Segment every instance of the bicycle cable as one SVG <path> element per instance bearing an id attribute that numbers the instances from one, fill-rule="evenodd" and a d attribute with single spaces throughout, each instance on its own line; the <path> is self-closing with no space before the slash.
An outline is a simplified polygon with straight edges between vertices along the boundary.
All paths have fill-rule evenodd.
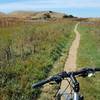
<path id="1" fill-rule="evenodd" d="M 71 80 L 69 81 L 68 79 L 64 79 L 67 80 L 68 84 L 67 86 L 60 95 L 62 96 L 66 90 L 67 90 L 69 86 L 71 86 L 70 82 L 71 84 Z"/>

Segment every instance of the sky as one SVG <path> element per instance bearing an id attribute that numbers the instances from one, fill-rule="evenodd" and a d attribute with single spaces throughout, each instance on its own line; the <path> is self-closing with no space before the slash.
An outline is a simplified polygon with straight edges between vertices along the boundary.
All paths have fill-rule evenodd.
<path id="1" fill-rule="evenodd" d="M 4 12 L 7 13 L 15 11 L 21 11 L 19 10 L 24 11 L 55 11 L 64 13 L 69 14 L 71 14 L 75 16 L 82 17 L 100 17 L 100 0 L 0 0 L 0 12 Z"/>

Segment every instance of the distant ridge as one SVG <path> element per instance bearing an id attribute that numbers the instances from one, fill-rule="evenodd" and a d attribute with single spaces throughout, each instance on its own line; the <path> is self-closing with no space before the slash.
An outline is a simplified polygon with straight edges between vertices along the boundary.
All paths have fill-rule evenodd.
<path id="1" fill-rule="evenodd" d="M 6 16 L 6 14 L 2 12 L 0 12 L 0 17 L 2 17 Z"/>
<path id="2" fill-rule="evenodd" d="M 69 17 L 73 17 L 68 15 L 67 14 L 55 12 L 51 11 L 47 11 L 35 12 L 21 11 L 16 11 L 8 14 L 13 17 L 26 18 L 36 19 L 45 18 L 60 18 Z"/>
<path id="3" fill-rule="evenodd" d="M 5 13 L 0 12 L 0 17 L 5 17 L 3 16 L 10 17 L 22 18 L 27 19 L 34 19 L 32 20 L 37 19 L 41 19 L 54 18 L 71 18 L 74 16 L 70 15 L 69 15 L 62 13 L 50 11 L 42 11 L 38 12 L 26 11 L 15 11 L 7 14 L 3 14 Z"/>

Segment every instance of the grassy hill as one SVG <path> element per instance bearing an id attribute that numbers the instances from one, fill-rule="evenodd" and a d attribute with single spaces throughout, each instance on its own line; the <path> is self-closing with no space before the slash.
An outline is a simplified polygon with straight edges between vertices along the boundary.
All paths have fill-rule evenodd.
<path id="1" fill-rule="evenodd" d="M 1 12 L 0 13 L 0 18 L 6 16 L 6 14 Z"/>
<path id="2" fill-rule="evenodd" d="M 33 12 L 29 11 L 31 12 L 27 11 L 15 11 L 7 14 L 1 13 L 0 14 L 1 17 L 7 16 L 5 17 L 9 16 L 7 17 L 13 17 L 27 19 L 40 19 L 53 18 L 71 18 L 75 16 L 65 14 L 63 13 L 56 12 L 50 11 L 45 11 L 37 12 Z"/>
<path id="3" fill-rule="evenodd" d="M 38 19 L 43 18 L 64 18 L 62 17 L 66 14 L 61 13 L 59 13 L 51 11 L 47 11 L 35 12 L 19 11 L 15 11 L 17 12 L 13 12 L 8 15 L 10 15 L 15 17 L 26 18 Z M 66 16 L 67 16 L 68 15 L 66 15 Z"/>

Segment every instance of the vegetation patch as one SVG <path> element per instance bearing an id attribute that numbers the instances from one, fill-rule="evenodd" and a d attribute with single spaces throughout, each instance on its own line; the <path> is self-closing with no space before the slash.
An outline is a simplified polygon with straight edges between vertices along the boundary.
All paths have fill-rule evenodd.
<path id="1" fill-rule="evenodd" d="M 83 22 L 80 24 L 79 31 L 81 35 L 80 47 L 79 50 L 77 62 L 78 63 L 78 67 L 100 67 L 100 23 L 99 21 L 95 22 L 96 21 L 92 22 L 93 21 L 89 22 L 85 22 L 85 23 Z M 100 77 L 99 73 L 95 75 L 97 76 L 96 77 L 83 79 L 84 78 L 80 79 L 81 87 L 81 91 L 85 97 L 85 100 L 99 100 L 100 98 Z"/>
<path id="2" fill-rule="evenodd" d="M 73 29 L 75 22 L 70 21 L 66 20 L 62 21 L 53 22 L 43 23 L 31 23 L 31 26 L 29 23 L 24 25 L 20 24 L 19 26 L 17 25 L 13 26 L 5 27 L 0 28 L 0 77 L 1 81 L 0 86 L 0 99 L 3 100 L 29 100 L 36 99 L 39 94 L 40 94 L 40 90 L 34 90 L 31 88 L 32 84 L 48 76 L 48 72 L 52 69 L 53 64 L 58 60 L 61 55 L 61 53 L 66 46 L 70 44 L 68 43 L 72 41 L 73 35 L 71 31 Z"/>

